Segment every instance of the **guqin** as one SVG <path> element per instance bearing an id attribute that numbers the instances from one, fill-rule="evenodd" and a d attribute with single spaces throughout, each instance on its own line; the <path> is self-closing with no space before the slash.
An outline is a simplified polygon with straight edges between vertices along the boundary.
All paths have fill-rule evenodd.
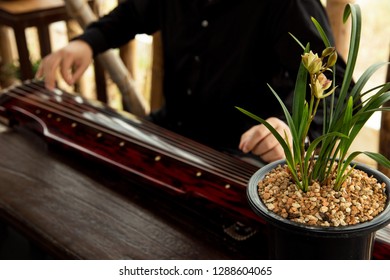
<path id="1" fill-rule="evenodd" d="M 242 160 L 214 150 L 210 148 L 127 113 L 116 111 L 103 104 L 83 98 L 78 95 L 69 93 L 59 89 L 52 91 L 47 90 L 40 81 L 27 81 L 20 85 L 7 89 L 0 95 L 0 117 L 2 122 L 12 127 L 14 125 L 26 127 L 41 134 L 46 140 L 75 151 L 79 154 L 109 165 L 150 186 L 160 188 L 177 195 L 191 196 L 200 200 L 208 207 L 217 209 L 235 220 L 247 225 L 257 227 L 265 223 L 251 211 L 246 199 L 246 185 L 250 177 L 258 168 Z M 374 259 L 390 259 L 390 226 L 378 231 L 374 251 Z"/>

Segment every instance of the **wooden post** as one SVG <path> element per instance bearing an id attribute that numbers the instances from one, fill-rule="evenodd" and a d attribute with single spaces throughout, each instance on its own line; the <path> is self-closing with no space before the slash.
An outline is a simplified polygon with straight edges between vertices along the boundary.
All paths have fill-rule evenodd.
<path id="1" fill-rule="evenodd" d="M 387 158 L 390 158 L 390 144 L 389 146 L 390 140 L 390 112 L 388 111 L 383 111 L 381 117 L 381 124 L 379 136 L 379 152 Z M 380 165 L 378 165 L 378 169 L 385 174 L 385 175 L 390 177 L 390 169 L 384 167 Z M 388 66 L 386 80 L 386 82 L 390 82 L 390 66 Z M 384 106 L 390 107 L 390 101 L 384 104 L 386 105 Z M 390 60 L 390 53 L 389 55 L 389 62 Z"/>
<path id="2" fill-rule="evenodd" d="M 156 110 L 160 108 L 163 104 L 164 100 L 163 99 L 163 60 L 162 49 L 161 34 L 162 33 L 158 32 L 153 35 L 153 53 L 152 70 L 151 93 L 151 110 Z"/>
<path id="3" fill-rule="evenodd" d="M 12 68 L 13 60 L 13 55 L 10 37 L 11 37 L 10 30 L 4 26 L 0 26 L 0 69 L 0 86 L 4 88 L 8 87 L 14 83 L 16 79 L 13 72 Z"/>
<path id="4" fill-rule="evenodd" d="M 326 0 L 326 8 L 332 29 L 335 38 L 336 48 L 341 56 L 346 60 L 349 48 L 350 30 L 351 29 L 350 22 L 343 23 L 343 14 L 345 6 L 349 3 L 354 3 L 354 0 Z"/>

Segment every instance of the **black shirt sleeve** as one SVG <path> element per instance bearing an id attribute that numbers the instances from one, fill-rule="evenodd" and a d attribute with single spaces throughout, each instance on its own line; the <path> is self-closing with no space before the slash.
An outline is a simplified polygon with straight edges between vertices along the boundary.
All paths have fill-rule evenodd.
<path id="1" fill-rule="evenodd" d="M 95 56 L 111 48 L 116 48 L 123 45 L 135 37 L 136 34 L 144 33 L 151 34 L 157 31 L 159 27 L 158 1 L 152 0 L 129 0 L 121 3 L 112 11 L 95 22 L 91 23 L 86 29 L 84 33 L 73 39 L 80 39 L 88 43 L 92 48 L 94 56 Z"/>

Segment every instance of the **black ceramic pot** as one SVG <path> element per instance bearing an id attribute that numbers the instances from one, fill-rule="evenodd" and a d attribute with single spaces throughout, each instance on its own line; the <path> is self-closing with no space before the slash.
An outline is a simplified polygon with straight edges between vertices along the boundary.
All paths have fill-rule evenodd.
<path id="1" fill-rule="evenodd" d="M 251 208 L 267 222 L 269 243 L 269 259 L 322 259 L 326 260 L 341 259 L 371 259 L 376 231 L 390 223 L 390 204 L 388 199 L 385 210 L 371 221 L 351 226 L 331 227 L 308 226 L 303 224 L 287 220 L 267 209 L 258 194 L 258 183 L 265 175 L 279 164 L 283 164 L 284 160 L 266 165 L 255 173 L 250 179 L 247 191 L 248 200 Z M 357 164 L 356 168 L 376 177 L 378 181 L 386 183 L 386 191 L 388 198 L 390 191 L 390 179 L 382 173 L 365 165 Z"/>

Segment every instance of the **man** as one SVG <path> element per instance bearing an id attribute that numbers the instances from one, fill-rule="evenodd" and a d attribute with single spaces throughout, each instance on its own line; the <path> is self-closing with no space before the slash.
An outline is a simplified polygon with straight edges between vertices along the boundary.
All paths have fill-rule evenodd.
<path id="1" fill-rule="evenodd" d="M 152 34 L 160 29 L 162 35 L 164 68 L 164 86 L 165 105 L 160 111 L 152 113 L 151 117 L 153 121 L 160 125 L 218 149 L 238 153 L 251 153 L 265 162 L 270 162 L 284 157 L 283 150 L 271 133 L 264 127 L 238 111 L 234 106 L 239 106 L 269 121 L 281 135 L 287 134 L 291 140 L 290 130 L 283 120 L 284 116 L 280 106 L 266 84 L 271 85 L 288 106 L 291 102 L 293 90 L 301 55 L 303 51 L 289 33 L 292 34 L 304 44 L 310 42 L 311 48 L 316 52 L 322 51 L 324 46 L 318 33 L 311 21 L 311 17 L 316 18 L 324 28 L 330 38 L 332 37 L 325 10 L 319 0 L 128 0 L 120 4 L 110 13 L 88 27 L 82 35 L 74 39 L 69 45 L 45 58 L 38 69 L 37 77 L 45 77 L 46 87 L 54 88 L 56 68 L 59 68 L 66 82 L 73 84 L 82 74 L 95 56 L 110 48 L 116 48 L 127 42 L 139 33 Z M 314 138 L 321 128 L 321 117 L 314 120 L 314 128 L 310 136 Z M 340 81 L 344 71 L 344 63 L 339 60 L 336 81 Z"/>

